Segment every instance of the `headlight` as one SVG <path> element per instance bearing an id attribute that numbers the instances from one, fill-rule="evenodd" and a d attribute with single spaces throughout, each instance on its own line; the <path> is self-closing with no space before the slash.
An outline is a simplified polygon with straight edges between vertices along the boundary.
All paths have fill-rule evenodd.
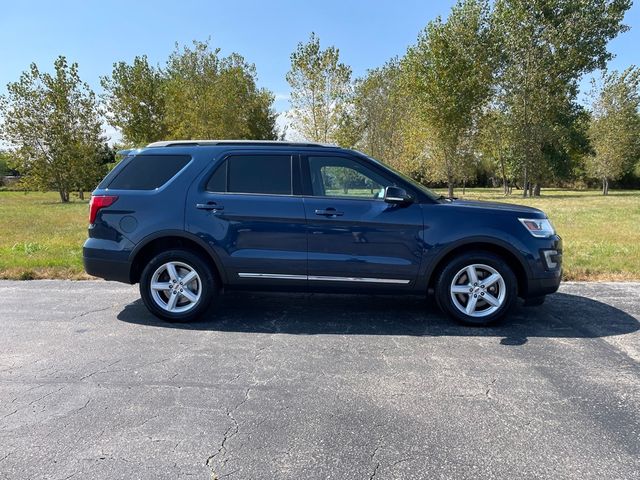
<path id="1" fill-rule="evenodd" d="M 555 234 L 555 231 L 551 223 L 548 219 L 532 219 L 520 218 L 518 219 L 525 228 L 535 237 L 539 238 L 543 238 L 551 236 Z"/>

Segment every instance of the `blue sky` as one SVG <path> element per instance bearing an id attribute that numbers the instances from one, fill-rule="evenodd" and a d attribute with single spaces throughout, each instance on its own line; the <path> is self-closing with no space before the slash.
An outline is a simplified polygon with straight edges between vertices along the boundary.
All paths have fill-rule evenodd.
<path id="1" fill-rule="evenodd" d="M 331 44 L 339 47 L 343 61 L 351 66 L 356 76 L 382 64 L 392 56 L 402 55 L 428 21 L 439 15 L 446 17 L 453 1 L 382 0 L 324 0 L 320 2 L 282 0 L 260 1 L 126 1 L 86 0 L 30 1 L 4 2 L 0 19 L 0 92 L 4 92 L 6 83 L 14 80 L 34 61 L 43 69 L 50 69 L 54 59 L 61 54 L 80 64 L 80 74 L 94 89 L 99 90 L 99 76 L 110 73 L 113 61 L 131 61 L 135 55 L 147 54 L 153 63 L 163 63 L 177 41 L 182 44 L 211 37 L 212 45 L 221 48 L 223 55 L 235 51 L 256 65 L 260 84 L 277 94 L 277 111 L 287 110 L 288 86 L 284 78 L 289 66 L 289 56 L 299 42 L 307 39 L 310 32 L 315 30 L 324 46 Z M 624 20 L 632 29 L 611 42 L 610 49 L 617 55 L 611 67 L 620 69 L 640 61 L 637 51 L 640 44 L 640 7 L 634 5 Z"/>

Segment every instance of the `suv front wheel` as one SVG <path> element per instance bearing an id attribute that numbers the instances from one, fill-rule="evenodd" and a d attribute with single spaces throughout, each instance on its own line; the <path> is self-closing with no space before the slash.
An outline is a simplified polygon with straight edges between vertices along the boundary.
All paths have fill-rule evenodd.
<path id="1" fill-rule="evenodd" d="M 517 296 L 517 280 L 512 270 L 502 258 L 489 252 L 471 252 L 460 255 L 449 262 L 444 268 L 438 279 L 435 290 L 437 303 L 443 311 L 462 323 L 479 326 L 488 325 L 502 319 L 513 305 Z"/>
<path id="2" fill-rule="evenodd" d="M 197 255 L 189 251 L 183 250 L 170 250 L 159 254 L 152 258 L 143 270 L 140 280 L 140 291 L 142 299 L 149 311 L 159 318 L 172 322 L 187 322 L 197 319 L 207 310 L 218 289 L 214 276 L 208 264 Z"/>

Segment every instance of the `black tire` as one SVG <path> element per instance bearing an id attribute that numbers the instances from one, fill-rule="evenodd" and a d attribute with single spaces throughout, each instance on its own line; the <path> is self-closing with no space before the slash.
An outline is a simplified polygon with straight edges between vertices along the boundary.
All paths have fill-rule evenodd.
<path id="1" fill-rule="evenodd" d="M 178 322 L 182 323 L 194 321 L 201 317 L 208 309 L 212 301 L 218 295 L 219 287 L 216 278 L 209 264 L 199 256 L 188 250 L 175 249 L 166 251 L 158 254 L 150 260 L 143 270 L 140 279 L 140 294 L 145 305 L 151 313 L 161 319 L 171 322 Z M 181 294 L 177 293 L 178 302 L 186 303 L 186 307 L 181 307 L 177 303 L 178 308 L 189 308 L 185 312 L 174 312 L 164 309 L 154 297 L 151 287 L 152 278 L 158 269 L 170 262 L 174 262 L 185 265 L 195 271 L 199 278 L 190 285 L 198 284 L 200 295 L 196 302 L 191 302 Z M 168 306 L 171 296 L 171 291 L 163 290 L 158 295 L 161 301 L 167 299 L 166 305 Z M 167 269 L 164 282 L 170 282 Z M 179 272 L 188 272 L 187 268 L 183 270 L 179 267 Z"/>
<path id="2" fill-rule="evenodd" d="M 509 311 L 515 303 L 517 298 L 517 279 L 508 264 L 499 256 L 490 252 L 476 251 L 461 254 L 450 261 L 444 267 L 437 280 L 435 290 L 435 297 L 438 305 L 443 312 L 459 322 L 467 325 L 478 326 L 486 326 L 501 320 Z M 504 288 L 501 283 L 486 289 L 480 280 L 488 277 L 490 273 L 488 269 L 478 268 L 478 287 L 474 287 L 471 281 L 469 287 L 474 289 L 474 295 L 480 304 L 478 311 L 471 315 L 465 314 L 454 302 L 454 295 L 460 307 L 466 307 L 463 303 L 466 298 L 467 303 L 471 300 L 471 293 L 467 294 L 452 295 L 451 290 L 454 279 L 462 270 L 471 265 L 488 266 L 499 274 L 504 282 Z M 501 304 L 491 314 L 491 305 L 482 299 L 487 295 L 499 294 L 504 289 L 504 297 Z M 469 277 L 462 273 L 462 283 L 455 286 L 465 288 Z M 475 290 L 481 286 L 483 287 L 476 295 Z"/>

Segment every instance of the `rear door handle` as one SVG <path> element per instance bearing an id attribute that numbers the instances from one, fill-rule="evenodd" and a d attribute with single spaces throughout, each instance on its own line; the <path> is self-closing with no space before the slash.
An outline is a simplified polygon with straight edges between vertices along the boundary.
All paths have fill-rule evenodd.
<path id="1" fill-rule="evenodd" d="M 219 205 L 215 202 L 208 202 L 206 203 L 197 203 L 195 207 L 199 209 L 216 211 L 224 210 L 223 206 Z"/>
<path id="2" fill-rule="evenodd" d="M 324 210 L 318 209 L 315 210 L 315 214 L 321 216 L 341 216 L 345 213 L 336 210 L 335 208 L 330 207 Z"/>

